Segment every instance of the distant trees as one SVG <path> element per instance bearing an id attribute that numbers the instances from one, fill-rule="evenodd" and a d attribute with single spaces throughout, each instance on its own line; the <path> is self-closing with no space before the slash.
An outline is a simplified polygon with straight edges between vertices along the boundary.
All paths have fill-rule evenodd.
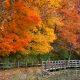
<path id="1" fill-rule="evenodd" d="M 67 0 L 62 0 L 61 4 L 60 2 L 61 6 L 59 9 L 58 11 L 57 9 L 57 14 L 59 14 L 59 16 L 58 16 L 61 20 L 62 23 L 64 23 L 60 26 L 56 23 L 57 26 L 56 27 L 58 32 L 57 35 L 58 36 L 57 41 L 61 46 L 62 44 L 62 47 L 67 48 L 69 50 L 75 51 L 75 53 L 80 54 L 80 50 L 79 52 L 80 48 L 80 40 L 79 42 L 80 38 L 80 17 L 77 12 L 77 8 L 78 4 L 77 6 L 75 0 L 69 0 L 71 1 Z"/>

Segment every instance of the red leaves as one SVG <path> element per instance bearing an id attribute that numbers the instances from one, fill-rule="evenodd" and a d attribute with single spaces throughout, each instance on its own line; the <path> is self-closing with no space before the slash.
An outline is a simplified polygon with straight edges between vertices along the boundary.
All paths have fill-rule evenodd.
<path id="1" fill-rule="evenodd" d="M 78 0 L 62 0 L 61 6 L 63 6 L 58 10 L 58 14 L 62 15 L 60 17 L 62 18 L 62 22 L 64 23 L 62 30 L 62 36 L 63 40 L 67 43 L 68 42 L 72 43 L 73 47 L 73 48 L 78 49 L 79 47 L 78 48 L 79 42 L 79 37 L 80 33 L 79 35 L 80 27 L 80 17 L 77 12 L 77 6 L 78 6 L 76 2 Z"/>
<path id="2" fill-rule="evenodd" d="M 10 0 L 6 0 L 3 2 L 3 6 L 6 8 L 10 7 Z"/>
<path id="3" fill-rule="evenodd" d="M 64 39 L 73 44 L 73 48 L 74 46 L 76 49 L 78 37 L 76 34 L 68 32 L 69 31 L 62 31 L 62 36 L 64 36 Z"/>

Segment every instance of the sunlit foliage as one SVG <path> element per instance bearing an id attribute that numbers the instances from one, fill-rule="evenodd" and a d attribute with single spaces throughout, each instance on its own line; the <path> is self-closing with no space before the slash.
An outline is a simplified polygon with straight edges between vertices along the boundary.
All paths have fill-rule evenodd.
<path id="1" fill-rule="evenodd" d="M 60 4 L 60 0 L 46 0 L 48 1 L 42 0 L 27 0 L 25 1 L 29 2 L 29 4 L 34 6 L 34 5 L 39 9 L 41 18 L 42 19 L 41 24 L 40 24 L 30 31 L 32 36 L 32 41 L 31 41 L 29 46 L 28 47 L 28 52 L 30 50 L 34 50 L 41 53 L 46 53 L 52 50 L 54 50 L 52 46 L 51 47 L 51 43 L 53 43 L 56 38 L 56 36 L 54 32 L 54 28 L 55 22 L 58 22 L 59 20 L 56 21 L 56 18 L 58 17 L 53 17 L 56 15 L 56 11 L 58 8 L 59 6 L 60 8 L 59 2 Z"/>
<path id="2" fill-rule="evenodd" d="M 11 52 L 16 52 L 18 50 L 24 50 L 25 48 L 25 47 L 29 44 L 27 43 L 31 41 L 31 37 L 29 33 L 28 32 L 30 28 L 31 30 L 34 26 L 34 25 L 36 26 L 40 20 L 40 16 L 38 14 L 37 10 L 34 10 L 32 6 L 31 7 L 27 5 L 28 4 L 24 1 L 26 0 L 16 0 L 18 1 L 14 0 L 3 0 L 5 1 L 0 1 L 1 5 L 0 3 L 0 55 L 5 55 L 10 53 Z"/>

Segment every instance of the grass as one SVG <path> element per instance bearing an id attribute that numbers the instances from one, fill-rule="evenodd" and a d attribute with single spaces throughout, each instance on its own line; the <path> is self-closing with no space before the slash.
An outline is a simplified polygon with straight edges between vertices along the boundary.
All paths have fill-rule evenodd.
<path id="1" fill-rule="evenodd" d="M 6 74 L 9 74 L 7 75 L 12 74 L 10 76 L 3 80 L 80 80 L 80 69 L 73 69 L 61 70 L 53 72 L 52 72 L 48 75 L 44 75 L 43 77 L 42 73 L 39 68 L 35 67 L 36 68 L 32 67 L 34 68 L 30 68 L 26 69 L 28 68 L 13 69 L 9 71 L 10 70 L 6 71 Z M 2 80 L 1 77 L 0 79 Z M 3 76 L 4 76 L 4 75 L 3 74 Z"/>
<path id="2" fill-rule="evenodd" d="M 22 71 L 18 71 L 14 73 L 13 76 L 10 77 L 5 80 L 52 80 L 54 79 L 50 79 L 46 77 L 44 77 L 40 74 L 38 72 L 34 71 L 31 73 L 24 72 Z"/>

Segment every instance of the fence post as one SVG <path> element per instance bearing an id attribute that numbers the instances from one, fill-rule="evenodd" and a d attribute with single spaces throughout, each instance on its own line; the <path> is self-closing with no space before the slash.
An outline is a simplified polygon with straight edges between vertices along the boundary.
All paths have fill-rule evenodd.
<path id="1" fill-rule="evenodd" d="M 19 60 L 18 62 L 18 69 L 19 67 Z"/>
<path id="2" fill-rule="evenodd" d="M 26 63 L 26 68 L 27 66 L 27 61 Z"/>

